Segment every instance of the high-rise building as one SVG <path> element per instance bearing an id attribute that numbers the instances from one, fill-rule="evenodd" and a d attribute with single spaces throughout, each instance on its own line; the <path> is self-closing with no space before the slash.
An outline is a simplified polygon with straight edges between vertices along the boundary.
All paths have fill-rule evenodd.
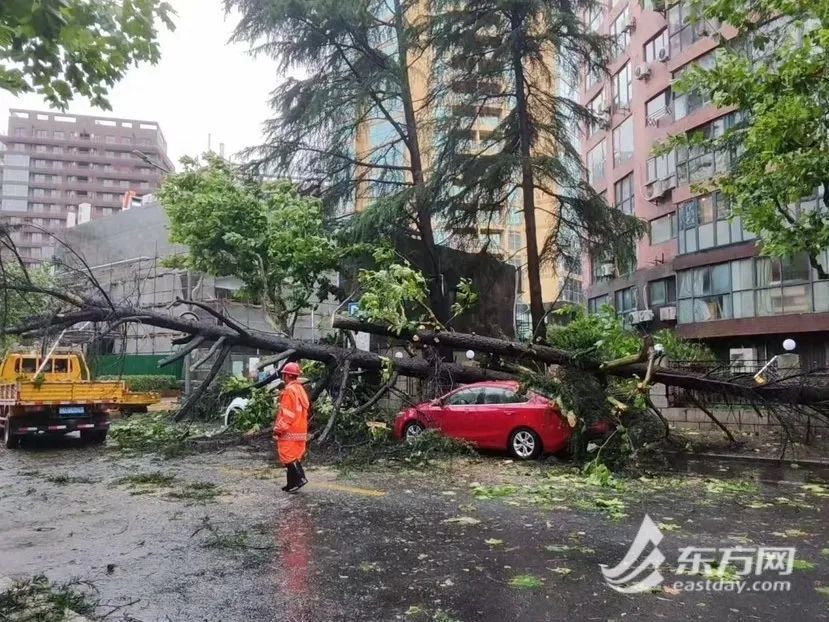
<path id="1" fill-rule="evenodd" d="M 172 170 L 164 137 L 157 122 L 11 109 L 7 134 L 0 137 L 5 149 L 2 154 L 2 184 L 0 188 L 0 222 L 10 225 L 12 240 L 25 261 L 34 263 L 51 257 L 55 239 L 50 235 L 66 226 L 68 213 L 75 222 L 98 218 L 121 210 L 136 195 L 149 194 L 159 188 L 164 170 Z"/>
<path id="2" fill-rule="evenodd" d="M 709 151 L 699 147 L 679 149 L 657 156 L 652 148 L 670 135 L 700 131 L 710 138 L 719 135 L 739 119 L 739 110 L 716 108 L 703 94 L 674 92 L 670 84 L 691 66 L 715 63 L 716 32 L 731 40 L 737 33 L 732 28 L 690 19 L 690 1 L 664 3 L 660 11 L 653 10 L 654 3 L 623 0 L 592 12 L 585 18 L 592 29 L 615 38 L 615 54 L 607 76 L 587 75 L 581 87 L 580 101 L 601 118 L 601 122 L 585 128 L 581 148 L 591 184 L 617 208 L 647 221 L 649 232 L 636 246 L 636 265 L 624 265 L 616 258 L 599 254 L 582 261 L 590 311 L 609 303 L 636 325 L 651 331 L 663 327 L 675 328 L 681 337 L 705 340 L 723 359 L 763 361 L 782 351 L 783 338 L 795 337 L 801 357 L 809 366 L 824 366 L 829 356 L 829 283 L 818 281 L 804 254 L 784 260 L 761 257 L 753 235 L 744 228 L 738 218 L 731 218 L 727 203 L 719 193 L 700 191 L 698 183 L 729 169 L 735 154 Z M 817 193 L 800 201 L 800 209 L 814 208 L 821 196 Z"/>

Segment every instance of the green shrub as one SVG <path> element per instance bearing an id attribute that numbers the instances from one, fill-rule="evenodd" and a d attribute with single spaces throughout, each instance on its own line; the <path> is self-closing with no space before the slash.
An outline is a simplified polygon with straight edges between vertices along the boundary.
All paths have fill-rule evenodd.
<path id="1" fill-rule="evenodd" d="M 97 379 L 101 381 L 124 381 L 128 389 L 135 392 L 158 392 L 181 389 L 182 382 L 174 376 L 168 375 L 135 375 L 111 376 L 102 376 Z"/>
<path id="2" fill-rule="evenodd" d="M 231 427 L 244 432 L 254 432 L 273 427 L 275 412 L 274 396 L 265 388 L 252 388 L 252 382 L 241 378 L 231 377 L 224 384 L 223 393 L 236 392 L 244 389 L 250 401 L 245 409 L 235 414 L 231 422 Z"/>

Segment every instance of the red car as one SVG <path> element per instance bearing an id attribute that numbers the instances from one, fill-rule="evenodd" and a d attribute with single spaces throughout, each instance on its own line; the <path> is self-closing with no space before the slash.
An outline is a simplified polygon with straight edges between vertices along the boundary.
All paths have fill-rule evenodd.
<path id="1" fill-rule="evenodd" d="M 436 428 L 447 436 L 468 441 L 478 447 L 501 450 L 506 449 L 518 459 L 526 460 L 538 457 L 542 452 L 555 453 L 565 448 L 571 435 L 571 429 L 556 405 L 547 398 L 531 391 L 519 393 L 519 382 L 491 381 L 466 385 L 428 403 L 421 404 L 401 412 L 395 420 L 394 433 L 398 439 L 410 439 L 420 434 L 427 428 Z"/>

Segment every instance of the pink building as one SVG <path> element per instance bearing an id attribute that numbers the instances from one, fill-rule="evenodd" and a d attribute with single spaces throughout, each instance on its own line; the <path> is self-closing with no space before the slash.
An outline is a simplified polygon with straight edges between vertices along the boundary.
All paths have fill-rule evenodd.
<path id="1" fill-rule="evenodd" d="M 606 195 L 609 203 L 648 222 L 649 233 L 638 242 L 636 266 L 625 266 L 612 257 L 590 257 L 584 264 L 589 309 L 611 304 L 645 332 L 673 326 L 683 337 L 705 339 L 724 359 L 764 359 L 781 351 L 784 337 L 795 338 L 801 358 L 809 366 L 825 366 L 829 333 L 829 283 L 818 282 L 805 256 L 782 261 L 759 257 L 753 235 L 744 230 L 739 220 L 729 220 L 728 206 L 717 193 L 696 194 L 690 186 L 728 169 L 733 154 L 684 149 L 658 157 L 652 156 L 654 144 L 672 134 L 699 130 L 713 137 L 738 120 L 739 111 L 715 108 L 702 95 L 672 93 L 671 84 L 689 65 L 713 63 L 717 44 L 710 34 L 719 31 L 731 38 L 735 30 L 709 23 L 689 23 L 689 2 L 670 3 L 661 12 L 632 0 L 619 0 L 613 5 L 585 16 L 590 27 L 615 39 L 615 57 L 609 66 L 609 76 L 586 76 L 580 90 L 580 100 L 604 121 L 585 129 L 581 147 L 592 185 Z M 820 201 L 818 194 L 802 199 L 801 204 Z"/>

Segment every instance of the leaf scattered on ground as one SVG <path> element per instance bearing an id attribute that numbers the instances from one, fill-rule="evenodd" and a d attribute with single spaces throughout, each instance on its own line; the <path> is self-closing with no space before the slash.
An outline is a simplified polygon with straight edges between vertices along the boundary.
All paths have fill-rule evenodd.
<path id="1" fill-rule="evenodd" d="M 492 547 L 494 547 L 503 545 L 503 540 L 499 539 L 492 538 L 485 540 L 485 543 Z"/>
<path id="2" fill-rule="evenodd" d="M 815 587 L 815 591 L 822 595 L 822 596 L 829 597 L 829 586 L 821 586 L 819 587 Z"/>
<path id="3" fill-rule="evenodd" d="M 45 576 L 39 575 L 27 580 L 15 582 L 6 590 L 0 593 L 0 620 L 7 622 L 23 622 L 36 621 L 51 622 L 71 619 L 72 614 L 85 616 L 94 614 L 96 605 L 87 593 L 83 592 L 77 584 L 69 583 L 59 584 L 50 582 Z"/>
<path id="4" fill-rule="evenodd" d="M 680 529 L 680 525 L 670 522 L 659 522 L 658 527 L 661 531 L 670 532 L 678 531 Z"/>
<path id="5" fill-rule="evenodd" d="M 543 584 L 542 580 L 536 576 L 527 574 L 514 576 L 509 582 L 509 586 L 519 589 L 535 590 L 541 588 Z"/>
<path id="6" fill-rule="evenodd" d="M 443 523 L 453 524 L 468 525 L 475 525 L 480 523 L 481 521 L 475 518 L 467 516 L 461 516 L 443 520 Z"/>
<path id="7" fill-rule="evenodd" d="M 815 563 L 806 560 L 800 559 L 795 559 L 793 562 L 792 567 L 794 570 L 803 571 L 807 571 L 812 570 L 816 567 Z"/>
<path id="8" fill-rule="evenodd" d="M 197 501 L 207 501 L 213 499 L 222 493 L 222 490 L 215 484 L 208 482 L 191 482 L 178 489 L 168 492 L 167 496 L 175 499 Z"/>
<path id="9" fill-rule="evenodd" d="M 551 569 L 551 572 L 564 576 L 568 575 L 572 573 L 572 569 L 565 567 L 557 567 Z"/>

